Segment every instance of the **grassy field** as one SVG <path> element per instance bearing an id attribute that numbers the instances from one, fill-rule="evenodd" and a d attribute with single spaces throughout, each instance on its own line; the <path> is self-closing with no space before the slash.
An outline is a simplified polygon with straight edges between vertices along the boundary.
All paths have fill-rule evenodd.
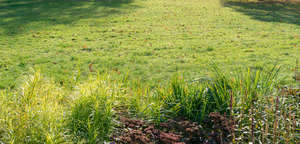
<path id="1" fill-rule="evenodd" d="M 225 70 L 229 70 L 233 67 L 244 66 L 261 69 L 268 65 L 277 64 L 283 65 L 283 75 L 289 76 L 293 74 L 291 70 L 295 65 L 295 58 L 300 55 L 300 18 L 299 14 L 300 6 L 296 4 L 292 5 L 275 4 L 259 6 L 234 2 L 223 4 L 217 0 L 191 0 L 187 1 L 175 0 L 138 0 L 134 1 L 128 0 L 95 1 L 73 0 L 0 0 L 0 88 L 15 87 L 19 77 L 29 72 L 30 68 L 41 69 L 42 73 L 62 84 L 70 83 L 75 75 L 82 79 L 86 79 L 89 72 L 89 64 L 96 71 L 112 70 L 122 75 L 129 73 L 129 79 L 140 79 L 144 82 L 151 83 L 168 80 L 171 76 L 178 72 L 191 79 L 209 74 L 208 66 L 210 61 L 215 61 Z"/>

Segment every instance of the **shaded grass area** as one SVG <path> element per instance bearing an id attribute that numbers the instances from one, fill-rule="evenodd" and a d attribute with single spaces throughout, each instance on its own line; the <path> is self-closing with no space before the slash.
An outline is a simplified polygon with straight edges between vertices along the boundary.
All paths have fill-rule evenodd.
<path id="1" fill-rule="evenodd" d="M 0 28 L 4 29 L 4 33 L 10 36 L 22 33 L 27 31 L 31 31 L 35 30 L 44 29 L 50 26 L 74 24 L 74 22 L 82 19 L 97 18 L 105 17 L 116 14 L 120 13 L 123 6 L 133 1 L 129 0 L 99 0 L 95 1 L 73 0 L 0 0 L 0 15 L 1 18 L 0 23 Z M 25 28 L 27 24 L 32 24 L 29 28 Z M 37 22 L 39 24 L 33 24 Z"/>
<path id="2" fill-rule="evenodd" d="M 224 6 L 232 8 L 237 11 L 249 16 L 253 19 L 268 22 L 286 23 L 291 24 L 300 25 L 300 12 L 299 14 L 300 8 L 300 3 L 280 2 L 273 1 L 259 2 L 247 2 L 239 1 L 241 2 L 235 1 L 230 1 L 230 0 L 224 2 Z"/>

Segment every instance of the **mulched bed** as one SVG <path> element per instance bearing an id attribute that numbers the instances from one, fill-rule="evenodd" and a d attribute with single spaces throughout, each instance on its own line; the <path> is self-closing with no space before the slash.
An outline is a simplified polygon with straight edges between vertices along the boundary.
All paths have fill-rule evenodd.
<path id="1" fill-rule="evenodd" d="M 170 119 L 165 122 L 161 123 L 157 127 L 153 124 L 140 120 L 123 117 L 120 117 L 121 126 L 115 131 L 111 138 L 115 143 L 122 144 L 216 144 L 222 142 L 224 144 L 228 143 L 226 138 L 231 129 L 230 128 L 228 122 L 224 124 L 224 121 L 228 121 L 228 119 L 218 113 L 212 113 L 209 120 L 213 125 L 216 131 L 205 132 L 204 128 L 201 127 L 198 123 L 189 121 L 185 119 L 181 118 L 175 119 Z M 222 131 L 223 135 L 219 133 L 219 129 Z"/>

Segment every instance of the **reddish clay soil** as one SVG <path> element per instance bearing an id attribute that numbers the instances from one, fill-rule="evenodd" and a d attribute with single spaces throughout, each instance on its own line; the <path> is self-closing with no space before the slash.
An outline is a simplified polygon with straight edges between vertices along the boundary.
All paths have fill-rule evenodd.
<path id="1" fill-rule="evenodd" d="M 140 120 L 132 119 L 124 117 L 120 118 L 121 125 L 111 138 L 115 143 L 122 144 L 214 144 L 221 143 L 225 144 L 229 142 L 228 137 L 231 131 L 230 122 L 227 118 L 223 116 L 218 113 L 212 113 L 208 122 L 214 129 L 213 131 L 205 132 L 204 128 L 201 127 L 198 123 L 189 121 L 184 119 L 170 119 L 165 122 L 161 123 L 157 127 L 153 124 Z"/>

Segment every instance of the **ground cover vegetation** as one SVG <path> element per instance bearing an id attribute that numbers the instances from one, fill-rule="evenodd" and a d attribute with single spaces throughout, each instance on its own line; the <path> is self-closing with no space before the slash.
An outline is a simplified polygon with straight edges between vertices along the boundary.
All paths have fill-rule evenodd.
<path id="1" fill-rule="evenodd" d="M 74 84 L 73 90 L 68 90 L 64 87 L 45 77 L 38 71 L 24 78 L 24 82 L 15 90 L 2 90 L 0 97 L 1 106 L 0 123 L 0 140 L 5 143 L 101 143 L 106 142 L 129 143 L 180 143 L 242 143 L 246 142 L 287 143 L 299 143 L 299 89 L 280 86 L 279 71 L 278 67 L 263 71 L 257 70 L 238 70 L 233 73 L 225 73 L 216 66 L 212 68 L 214 75 L 210 80 L 187 81 L 181 76 L 175 76 L 169 85 L 157 86 L 153 88 L 138 82 L 128 81 L 127 77 L 114 77 L 119 74 L 99 73 L 95 75 L 91 75 L 87 81 Z"/>

